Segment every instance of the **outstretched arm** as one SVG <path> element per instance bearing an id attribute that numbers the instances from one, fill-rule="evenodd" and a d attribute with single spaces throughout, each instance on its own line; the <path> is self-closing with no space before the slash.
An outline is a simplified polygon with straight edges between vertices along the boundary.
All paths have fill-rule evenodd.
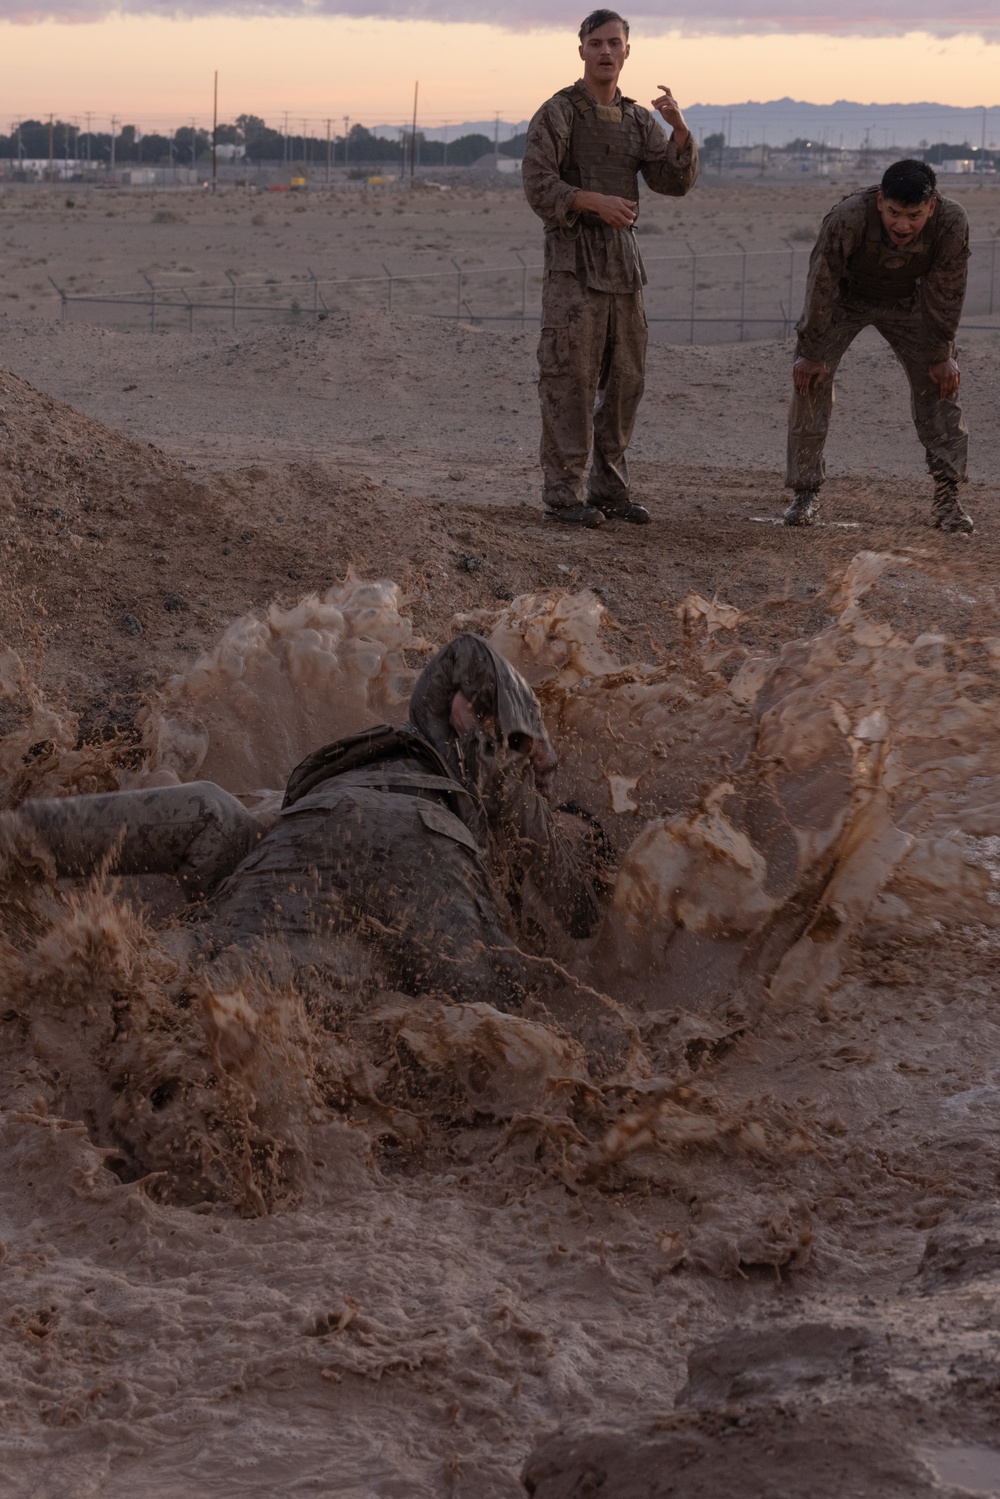
<path id="1" fill-rule="evenodd" d="M 106 860 L 111 873 L 126 875 L 165 873 L 175 875 L 196 899 L 235 869 L 261 836 L 264 826 L 234 797 L 212 782 L 193 783 L 145 790 L 23 802 L 16 814 L 51 853 L 57 875 L 89 876 Z"/>

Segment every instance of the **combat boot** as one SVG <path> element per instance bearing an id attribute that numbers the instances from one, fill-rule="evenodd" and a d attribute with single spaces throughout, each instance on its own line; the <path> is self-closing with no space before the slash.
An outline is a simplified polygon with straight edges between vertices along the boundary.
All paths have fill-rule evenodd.
<path id="1" fill-rule="evenodd" d="M 649 523 L 651 519 L 650 513 L 643 505 L 627 500 L 616 502 L 597 502 L 604 516 L 610 520 L 620 520 L 635 524 L 643 525 Z"/>
<path id="2" fill-rule="evenodd" d="M 783 523 L 787 526 L 810 526 L 814 524 L 818 516 L 820 506 L 818 489 L 797 489 L 794 493 L 793 500 L 783 514 Z"/>
<path id="3" fill-rule="evenodd" d="M 935 482 L 935 491 L 932 506 L 934 527 L 948 533 L 972 533 L 974 529 L 973 519 L 962 506 L 958 498 L 958 484 L 953 478 L 938 478 Z"/>
<path id="4" fill-rule="evenodd" d="M 605 516 L 602 510 L 589 504 L 570 507 L 548 507 L 544 512 L 544 520 L 589 528 L 597 528 L 604 524 Z"/>

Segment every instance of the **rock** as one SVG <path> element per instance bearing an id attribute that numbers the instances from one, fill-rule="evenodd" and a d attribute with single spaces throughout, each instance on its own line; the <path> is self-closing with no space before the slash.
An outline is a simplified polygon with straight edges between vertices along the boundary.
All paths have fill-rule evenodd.
<path id="1" fill-rule="evenodd" d="M 185 611 L 189 609 L 190 605 L 184 596 L 176 592 L 171 592 L 164 597 L 163 606 L 166 611 L 172 613 Z"/>
<path id="2" fill-rule="evenodd" d="M 891 1430 L 889 1421 L 875 1410 L 841 1407 L 832 1411 L 815 1411 L 789 1416 L 775 1411 L 749 1425 L 732 1422 L 710 1430 L 657 1431 L 653 1428 L 558 1435 L 544 1442 L 528 1459 L 521 1476 L 525 1490 L 535 1499 L 703 1499 L 842 1499 L 859 1494 L 872 1499 L 931 1499 L 942 1492 L 920 1459 L 913 1455 L 905 1432 Z"/>
<path id="3" fill-rule="evenodd" d="M 882 1362 L 872 1356 L 877 1337 L 866 1328 L 819 1323 L 807 1323 L 785 1327 L 737 1328 L 693 1349 L 688 1358 L 688 1382 L 678 1396 L 678 1405 L 710 1406 L 764 1399 L 846 1376 L 853 1381 L 870 1378 Z"/>
<path id="4" fill-rule="evenodd" d="M 950 1285 L 959 1285 L 1000 1270 L 1000 1207 L 985 1206 L 971 1209 L 960 1218 L 937 1228 L 929 1234 L 918 1272 L 923 1289 L 929 1291 Z"/>
<path id="5" fill-rule="evenodd" d="M 143 633 L 143 627 L 138 617 L 129 612 L 124 612 L 120 617 L 118 622 L 120 630 L 124 633 L 131 636 L 141 636 Z"/>

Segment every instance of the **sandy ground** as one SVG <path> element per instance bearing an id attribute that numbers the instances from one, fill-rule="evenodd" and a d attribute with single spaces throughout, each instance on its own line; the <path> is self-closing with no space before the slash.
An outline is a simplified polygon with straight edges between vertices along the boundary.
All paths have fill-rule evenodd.
<path id="1" fill-rule="evenodd" d="M 700 1496 L 998 1494 L 1000 1223 L 996 1176 L 996 697 L 1000 358 L 984 343 L 964 352 L 966 407 L 974 438 L 970 540 L 935 533 L 898 369 L 876 344 L 859 346 L 845 366 L 830 459 L 827 524 L 803 535 L 777 527 L 788 346 L 654 349 L 636 449 L 636 492 L 655 511 L 653 526 L 577 535 L 543 523 L 538 509 L 532 337 L 370 312 L 337 315 L 314 327 L 176 335 L 118 334 L 29 315 L 24 299 L 0 325 L 0 480 L 4 609 L 0 749 L 4 807 L 33 792 L 110 788 L 142 767 L 149 706 L 170 676 L 220 676 L 235 647 L 211 654 L 238 616 L 287 609 L 272 631 L 316 652 L 315 607 L 298 601 L 337 586 L 349 569 L 401 585 L 392 607 L 414 626 L 399 661 L 411 670 L 460 614 L 519 637 L 517 596 L 540 594 L 549 619 L 564 591 L 610 611 L 600 637 L 623 671 L 548 691 L 566 787 L 592 802 L 623 852 L 660 819 L 689 819 L 686 848 L 709 848 L 714 787 L 759 765 L 802 767 L 788 815 L 804 848 L 845 774 L 862 817 L 873 744 L 889 823 L 838 846 L 838 928 L 818 922 L 805 978 L 762 966 L 736 980 L 727 965 L 744 929 L 728 906 L 706 949 L 653 878 L 636 956 L 623 956 L 619 907 L 593 950 L 561 955 L 633 1016 L 648 1060 L 591 1104 L 547 1097 L 513 1104 L 458 1108 L 452 1094 L 376 1106 L 302 1017 L 249 1024 L 215 996 L 201 1014 L 171 941 L 135 916 L 126 891 L 59 892 L 10 880 L 4 891 L 0 1373 L 4 1496 L 197 1495 L 494 1496 L 537 1495 Z M 290 679 L 247 672 L 250 730 L 231 717 L 212 753 L 279 783 L 275 745 L 291 703 L 315 723 L 314 678 Z M 139 1120 L 170 1119 L 164 1079 L 182 1079 L 188 1104 L 164 1178 L 151 1123 L 144 1186 L 121 1163 Z M 268 233 L 199 203 L 189 211 L 206 241 Z M 262 1197 L 235 1188 L 241 1149 L 256 1192 L 279 1142 L 299 1164 Z M 735 605 L 743 617 L 703 639 L 690 595 Z M 896 827 L 924 861 L 865 886 L 865 870 L 885 866 Z M 823 760 L 822 737 L 843 720 L 855 770 Z M 677 877 L 694 905 L 716 886 L 711 860 Z M 148 207 L 110 228 L 149 237 L 190 227 L 150 223 Z M 627 778 L 637 809 L 612 812 L 605 774 Z M 74 245 L 54 210 L 45 252 L 52 265 Z M 108 236 L 104 254 L 121 275 L 134 241 Z M 377 1062 L 372 1039 L 346 1033 L 337 1043 Z M 231 1175 L 202 1178 L 207 1140 Z M 41 236 L 41 217 L 8 232 Z"/>
<path id="2" fill-rule="evenodd" d="M 223 304 L 197 317 L 199 326 L 225 326 L 232 276 L 244 301 L 311 308 L 313 272 L 332 312 L 387 306 L 387 272 L 433 279 L 394 282 L 393 308 L 451 316 L 456 300 L 455 261 L 463 267 L 463 304 L 477 317 L 508 316 L 521 310 L 520 256 L 528 265 L 526 305 L 537 317 L 542 251 L 540 227 L 514 178 L 500 187 L 365 191 L 356 185 L 297 197 L 230 190 L 213 199 L 202 191 L 131 191 L 0 186 L 0 246 L 5 268 L 0 300 L 10 311 L 59 315 L 53 281 L 72 295 L 148 297 L 150 280 L 160 289 L 159 320 L 183 330 L 188 318 L 182 308 L 165 309 L 163 298 Z M 745 316 L 795 321 L 803 293 L 808 255 L 823 215 L 840 197 L 865 183 L 836 181 L 789 184 L 722 181 L 708 169 L 692 195 L 677 201 L 642 192 L 638 232 L 649 275 L 646 302 L 653 342 L 685 341 L 687 327 L 657 322 L 658 317 L 688 318 L 692 275 L 685 257 L 697 251 L 696 298 L 700 318 Z M 971 266 L 967 321 L 992 327 L 1000 338 L 1000 286 L 994 277 L 993 317 L 987 316 L 993 255 L 984 243 L 1000 232 L 1000 188 L 980 182 L 968 187 L 949 181 L 946 191 L 968 209 L 972 240 L 983 242 Z M 69 305 L 68 318 L 127 328 L 149 321 L 145 308 Z M 749 251 L 746 292 L 741 292 L 743 250 Z M 703 341 L 712 333 L 706 323 L 698 332 Z"/>

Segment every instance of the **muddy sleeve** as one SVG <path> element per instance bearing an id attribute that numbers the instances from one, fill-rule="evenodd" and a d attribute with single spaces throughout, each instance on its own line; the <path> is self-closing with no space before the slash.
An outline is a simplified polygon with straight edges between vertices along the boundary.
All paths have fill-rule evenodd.
<path id="1" fill-rule="evenodd" d="M 804 308 L 796 330 L 798 335 L 796 355 L 815 361 L 823 361 L 825 340 L 831 324 L 838 286 L 847 273 L 849 259 L 861 243 L 866 229 L 866 213 L 864 202 L 857 205 L 838 205 L 824 220 L 810 258 Z"/>
<path id="2" fill-rule="evenodd" d="M 529 124 L 522 166 L 522 181 L 529 206 L 550 227 L 572 227 L 580 216 L 571 207 L 577 188 L 563 181 L 560 174 L 569 146 L 572 127 L 572 105 L 569 101 L 552 98 L 539 109 Z"/>
<path id="3" fill-rule="evenodd" d="M 652 112 L 642 109 L 639 113 L 644 125 L 646 140 L 644 157 L 640 165 L 641 175 L 651 190 L 659 194 L 678 197 L 686 195 L 695 184 L 700 171 L 698 150 L 693 134 L 689 133 L 687 144 L 681 150 Z"/>
<path id="4" fill-rule="evenodd" d="M 500 857 L 515 884 L 527 875 L 566 931 L 575 938 L 584 938 L 594 931 L 600 918 L 600 908 L 594 888 L 582 870 L 574 850 L 556 824 L 548 802 L 537 789 L 531 764 L 523 755 L 508 751 L 481 735 L 463 745 L 466 763 L 475 767 L 475 779 L 487 813 L 490 829 Z"/>
<path id="5" fill-rule="evenodd" d="M 262 835 L 265 826 L 224 789 L 210 782 L 195 782 L 176 786 L 24 802 L 18 811 L 22 822 L 41 838 L 52 857 L 59 876 L 89 876 L 105 862 L 111 872 L 124 876 L 157 873 L 173 874 L 197 897 L 234 870 Z"/>
<path id="6" fill-rule="evenodd" d="M 920 301 L 928 340 L 928 363 L 934 365 L 953 356 L 954 342 L 962 312 L 966 290 L 970 252 L 968 219 L 964 211 L 956 205 L 948 205 L 957 210 L 950 218 L 947 228 L 941 235 L 939 252 L 930 271 L 922 280 Z"/>

